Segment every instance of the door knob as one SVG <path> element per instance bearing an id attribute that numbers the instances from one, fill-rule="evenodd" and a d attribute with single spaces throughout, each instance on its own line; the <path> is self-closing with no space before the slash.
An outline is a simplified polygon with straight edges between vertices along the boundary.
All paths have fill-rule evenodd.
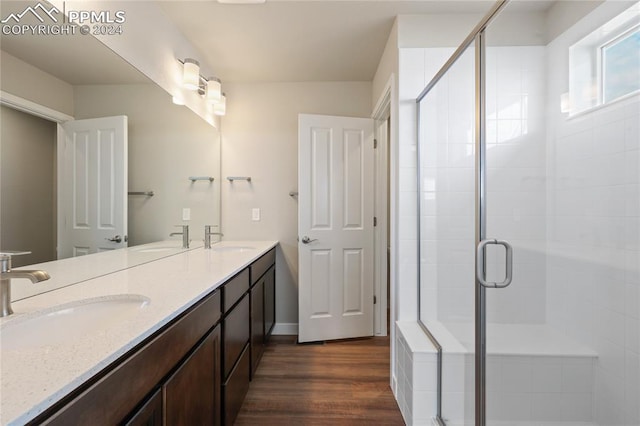
<path id="1" fill-rule="evenodd" d="M 117 243 L 121 243 L 122 241 L 122 237 L 119 235 L 114 236 L 116 237 L 110 238 L 105 238 L 106 240 Z"/>
<path id="2" fill-rule="evenodd" d="M 308 244 L 312 242 L 317 241 L 317 239 L 311 239 L 307 236 L 304 236 L 301 241 L 302 241 L 303 244 Z"/>

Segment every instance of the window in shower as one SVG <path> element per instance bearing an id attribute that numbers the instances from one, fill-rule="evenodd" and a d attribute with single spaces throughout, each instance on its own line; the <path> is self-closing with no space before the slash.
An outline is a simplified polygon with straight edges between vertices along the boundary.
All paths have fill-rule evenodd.
<path id="1" fill-rule="evenodd" d="M 640 3 L 636 3 L 593 31 L 585 37 L 569 47 L 569 112 L 572 116 L 619 100 L 640 90 Z"/>
<path id="2" fill-rule="evenodd" d="M 640 90 L 640 26 L 639 26 L 623 34 L 601 47 L 601 55 L 602 95 L 603 103 L 607 103 Z"/>

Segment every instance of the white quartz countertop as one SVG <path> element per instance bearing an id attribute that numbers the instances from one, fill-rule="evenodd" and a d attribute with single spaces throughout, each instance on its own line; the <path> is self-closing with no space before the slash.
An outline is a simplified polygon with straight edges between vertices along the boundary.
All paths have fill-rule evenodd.
<path id="1" fill-rule="evenodd" d="M 14 315 L 0 319 L 0 424 L 19 425 L 31 420 L 171 321 L 276 245 L 277 241 L 223 241 L 210 250 L 199 247 L 154 260 L 14 302 Z M 119 295 L 139 295 L 149 299 L 149 303 L 132 316 L 101 329 L 92 330 L 73 340 L 63 339 L 59 342 L 54 339 L 41 346 L 21 348 L 11 347 L 2 343 L 3 330 L 8 330 L 43 310 L 80 300 Z M 69 262 L 69 269 L 56 265 L 56 279 L 63 280 L 66 273 L 73 277 L 79 261 Z M 98 255 L 89 256 L 88 261 L 94 262 Z M 32 285 L 28 280 L 22 280 L 27 287 Z"/>

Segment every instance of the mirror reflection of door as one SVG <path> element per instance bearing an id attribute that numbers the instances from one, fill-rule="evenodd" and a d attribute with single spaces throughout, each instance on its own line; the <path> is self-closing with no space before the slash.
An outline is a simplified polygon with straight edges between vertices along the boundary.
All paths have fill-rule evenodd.
<path id="1" fill-rule="evenodd" d="M 62 124 L 63 137 L 58 142 L 58 167 L 60 171 L 58 202 L 58 259 L 72 257 L 127 247 L 127 158 L 128 136 L 126 116 L 116 116 L 81 120 L 71 120 Z"/>

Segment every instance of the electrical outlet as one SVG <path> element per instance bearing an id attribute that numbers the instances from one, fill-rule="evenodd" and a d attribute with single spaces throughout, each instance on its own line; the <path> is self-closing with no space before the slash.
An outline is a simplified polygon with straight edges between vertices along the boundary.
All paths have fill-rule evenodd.
<path id="1" fill-rule="evenodd" d="M 189 221 L 191 218 L 191 212 L 190 208 L 183 208 L 182 211 L 182 220 L 185 221 Z"/>
<path id="2" fill-rule="evenodd" d="M 261 213 L 260 212 L 260 208 L 253 208 L 252 211 L 252 220 L 255 221 L 260 221 L 260 217 Z"/>

